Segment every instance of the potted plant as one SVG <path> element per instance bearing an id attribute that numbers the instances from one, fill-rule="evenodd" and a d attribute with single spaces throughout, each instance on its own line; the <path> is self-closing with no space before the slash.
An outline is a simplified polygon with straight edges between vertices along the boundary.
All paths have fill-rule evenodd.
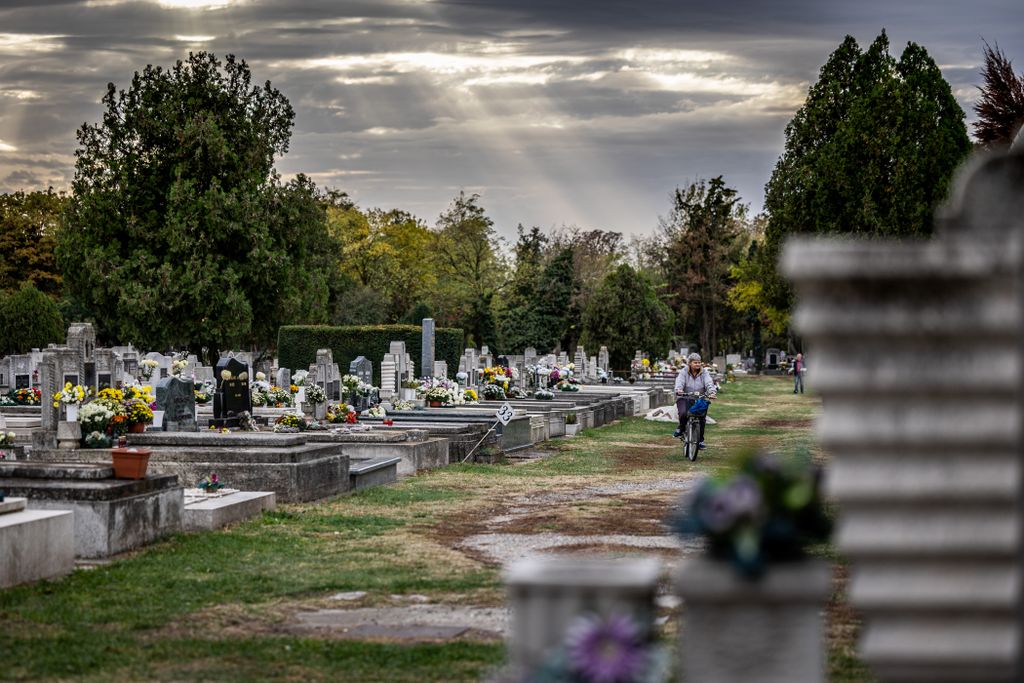
<path id="1" fill-rule="evenodd" d="M 488 400 L 504 400 L 507 398 L 503 387 L 496 384 L 488 384 L 483 387 L 482 392 L 483 397 Z"/>
<path id="2" fill-rule="evenodd" d="M 142 479 L 146 477 L 151 450 L 142 448 L 112 448 L 111 452 L 115 477 L 121 479 Z"/>
<path id="3" fill-rule="evenodd" d="M 153 411 L 144 399 L 136 398 L 125 400 L 125 413 L 127 420 L 129 433 L 144 433 L 146 425 L 153 422 L 154 415 Z"/>
<path id="4" fill-rule="evenodd" d="M 212 494 L 216 493 L 225 487 L 215 472 L 211 472 L 211 474 L 206 477 L 197 484 L 197 488 L 201 490 L 206 494 Z"/>
<path id="5" fill-rule="evenodd" d="M 424 394 L 424 398 L 431 407 L 442 407 L 443 405 L 451 400 L 450 391 L 439 385 L 431 388 Z"/>
<path id="6" fill-rule="evenodd" d="M 820 489 L 821 471 L 806 459 L 783 460 L 767 453 L 743 453 L 734 472 L 701 481 L 673 524 L 675 531 L 686 538 L 701 537 L 706 541 L 709 557 L 685 561 L 676 574 L 676 590 L 686 604 L 686 619 L 680 635 L 682 672 L 685 680 L 742 680 L 741 672 L 758 671 L 763 680 L 824 681 L 824 626 L 822 614 L 831 589 L 831 570 L 826 560 L 808 558 L 808 547 L 826 541 L 832 527 L 823 507 Z M 784 658 L 768 656 L 779 642 L 790 644 Z M 723 644 L 720 633 L 730 632 L 729 643 Z"/>
<path id="7" fill-rule="evenodd" d="M 576 412 L 570 412 L 565 415 L 565 430 L 566 436 L 571 437 L 575 436 L 579 429 L 578 418 Z"/>
<path id="8" fill-rule="evenodd" d="M 312 384 L 305 388 L 306 398 L 312 406 L 312 411 L 315 419 L 320 420 L 324 419 L 326 415 L 326 406 L 327 396 L 324 388 L 316 384 Z"/>

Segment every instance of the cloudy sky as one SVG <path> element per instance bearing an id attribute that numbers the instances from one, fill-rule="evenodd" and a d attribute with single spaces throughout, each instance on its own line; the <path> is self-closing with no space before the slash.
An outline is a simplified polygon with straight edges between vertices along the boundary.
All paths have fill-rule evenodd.
<path id="1" fill-rule="evenodd" d="M 304 171 L 323 186 L 346 190 L 364 207 L 403 208 L 432 223 L 460 189 L 479 193 L 502 235 L 512 236 L 517 223 L 548 228 L 565 224 L 647 234 L 668 209 L 668 195 L 677 184 L 721 174 L 756 211 L 761 206 L 764 185 L 783 146 L 783 130 L 831 51 L 850 33 L 865 46 L 885 27 L 897 55 L 908 40 L 923 44 L 943 70 L 968 116 L 976 93 L 984 39 L 1001 46 L 1020 71 L 1024 71 L 1024 0 L 773 0 L 632 0 L 87 0 L 0 0 L 0 191 L 69 187 L 73 172 L 76 129 L 85 121 L 97 122 L 107 82 L 126 88 L 133 73 L 150 63 L 168 65 L 195 49 L 237 54 L 248 61 L 257 81 L 268 79 L 289 98 L 297 112 L 291 150 L 277 165 L 285 176 Z"/>

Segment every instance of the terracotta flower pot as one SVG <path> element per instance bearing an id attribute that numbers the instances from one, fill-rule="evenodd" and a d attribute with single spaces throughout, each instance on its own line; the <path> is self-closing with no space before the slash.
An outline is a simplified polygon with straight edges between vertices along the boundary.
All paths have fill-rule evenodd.
<path id="1" fill-rule="evenodd" d="M 124 479 L 145 479 L 151 453 L 150 449 L 113 448 L 111 452 L 115 474 L 115 478 Z"/>
<path id="2" fill-rule="evenodd" d="M 429 402 L 429 406 L 434 408 L 438 408 L 443 406 L 441 401 L 436 401 L 432 400 L 430 401 Z"/>
<path id="3" fill-rule="evenodd" d="M 128 428 L 128 433 L 139 434 L 144 433 L 146 427 L 145 423 L 131 423 Z"/>

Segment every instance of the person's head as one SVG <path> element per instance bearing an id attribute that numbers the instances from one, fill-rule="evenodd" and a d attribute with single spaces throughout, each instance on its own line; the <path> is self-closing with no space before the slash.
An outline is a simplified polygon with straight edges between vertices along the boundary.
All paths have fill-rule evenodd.
<path id="1" fill-rule="evenodd" d="M 701 360 L 701 356 L 697 353 L 690 353 L 687 359 L 688 361 L 688 368 L 692 371 L 699 370 L 702 366 Z"/>
<path id="2" fill-rule="evenodd" d="M 802 360 L 802 353 L 798 353 L 796 357 L 797 360 Z"/>

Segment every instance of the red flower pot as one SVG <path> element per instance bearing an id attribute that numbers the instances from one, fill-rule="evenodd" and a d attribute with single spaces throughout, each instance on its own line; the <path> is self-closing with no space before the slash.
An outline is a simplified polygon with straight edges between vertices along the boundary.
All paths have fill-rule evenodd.
<path id="1" fill-rule="evenodd" d="M 131 423 L 128 428 L 128 433 L 139 434 L 144 433 L 146 427 L 145 423 Z"/>
<path id="2" fill-rule="evenodd" d="M 150 449 L 113 448 L 111 452 L 115 474 L 115 478 L 124 479 L 145 479 L 151 453 Z"/>

